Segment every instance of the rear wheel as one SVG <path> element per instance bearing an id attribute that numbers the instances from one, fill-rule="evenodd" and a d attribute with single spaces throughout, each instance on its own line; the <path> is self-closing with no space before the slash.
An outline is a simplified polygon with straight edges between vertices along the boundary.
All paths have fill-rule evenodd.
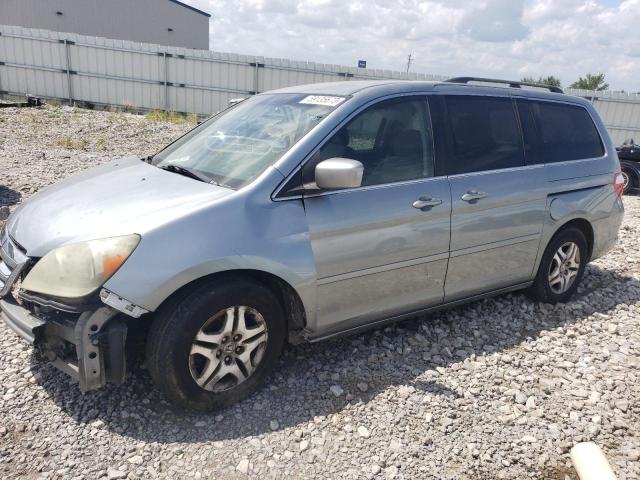
<path id="1" fill-rule="evenodd" d="M 577 228 L 569 227 L 556 234 L 549 243 L 544 253 L 533 285 L 528 289 L 528 293 L 533 299 L 549 303 L 566 302 L 576 290 L 583 275 L 588 257 L 588 245 L 584 234 Z"/>
<path id="2" fill-rule="evenodd" d="M 173 402 L 185 408 L 201 410 L 211 410 L 229 405 L 243 399 L 259 387 L 277 363 L 285 338 L 286 324 L 280 303 L 265 286 L 241 279 L 223 282 L 211 282 L 201 285 L 191 292 L 181 295 L 158 312 L 150 333 L 147 352 L 147 363 L 152 377 L 162 392 Z"/>
<path id="3" fill-rule="evenodd" d="M 631 171 L 625 168 L 623 168 L 621 172 L 624 181 L 623 186 L 623 194 L 628 194 L 632 189 L 637 187 L 638 183 L 635 174 Z"/>

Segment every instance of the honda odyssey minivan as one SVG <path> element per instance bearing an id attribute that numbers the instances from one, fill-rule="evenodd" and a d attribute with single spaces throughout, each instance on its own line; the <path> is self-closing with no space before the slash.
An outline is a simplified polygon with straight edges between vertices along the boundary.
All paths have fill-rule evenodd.
<path id="1" fill-rule="evenodd" d="M 588 262 L 601 256 L 614 245 L 623 214 L 622 177 L 616 151 L 599 116 L 588 101 L 564 94 L 557 88 L 459 77 L 446 82 L 350 81 L 292 87 L 253 96 L 210 118 L 152 157 L 121 159 L 75 175 L 31 197 L 12 214 L 1 234 L 0 305 L 4 322 L 38 349 L 46 360 L 77 379 L 82 392 L 125 381 L 127 331 L 147 321 L 146 361 L 153 380 L 171 401 L 188 408 L 206 410 L 225 406 L 246 396 L 262 383 L 277 363 L 284 342 L 316 341 L 505 292 L 524 290 L 540 302 L 565 302 L 575 293 Z"/>

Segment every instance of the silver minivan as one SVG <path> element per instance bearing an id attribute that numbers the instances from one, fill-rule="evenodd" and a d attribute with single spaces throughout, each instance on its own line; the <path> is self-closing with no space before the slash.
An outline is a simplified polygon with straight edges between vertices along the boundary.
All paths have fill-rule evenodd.
<path id="1" fill-rule="evenodd" d="M 299 86 L 253 96 L 210 118 L 151 158 L 124 158 L 78 174 L 33 196 L 12 214 L 1 234 L 0 303 L 3 321 L 37 348 L 45 359 L 77 379 L 82 392 L 125 381 L 128 330 L 146 326 L 146 363 L 155 382 L 170 400 L 185 407 L 204 410 L 222 407 L 243 398 L 261 384 L 275 366 L 284 344 L 316 341 L 492 295 L 523 289 L 540 302 L 565 302 L 576 290 L 587 264 L 614 246 L 623 214 L 622 177 L 616 151 L 599 116 L 588 101 L 563 94 L 561 90 L 518 83 L 460 78 L 448 82 L 356 81 Z"/>

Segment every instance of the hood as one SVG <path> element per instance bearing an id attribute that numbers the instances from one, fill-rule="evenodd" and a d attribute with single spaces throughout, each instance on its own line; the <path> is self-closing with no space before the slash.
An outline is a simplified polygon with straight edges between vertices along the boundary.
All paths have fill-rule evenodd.
<path id="1" fill-rule="evenodd" d="M 77 174 L 36 194 L 23 203 L 10 217 L 7 226 L 9 234 L 27 250 L 27 255 L 39 258 L 60 245 L 94 239 L 137 233 L 142 235 L 146 232 L 234 193 L 234 190 L 205 183 L 152 166 L 135 157 L 127 157 Z"/>

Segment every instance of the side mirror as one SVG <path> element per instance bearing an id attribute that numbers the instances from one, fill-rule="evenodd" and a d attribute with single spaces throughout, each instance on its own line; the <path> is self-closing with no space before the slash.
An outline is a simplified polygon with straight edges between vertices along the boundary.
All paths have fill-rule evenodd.
<path id="1" fill-rule="evenodd" d="M 355 188 L 361 185 L 363 175 L 364 167 L 362 163 L 356 160 L 341 158 L 332 158 L 320 162 L 315 168 L 315 182 L 319 189 L 333 190 Z"/>

